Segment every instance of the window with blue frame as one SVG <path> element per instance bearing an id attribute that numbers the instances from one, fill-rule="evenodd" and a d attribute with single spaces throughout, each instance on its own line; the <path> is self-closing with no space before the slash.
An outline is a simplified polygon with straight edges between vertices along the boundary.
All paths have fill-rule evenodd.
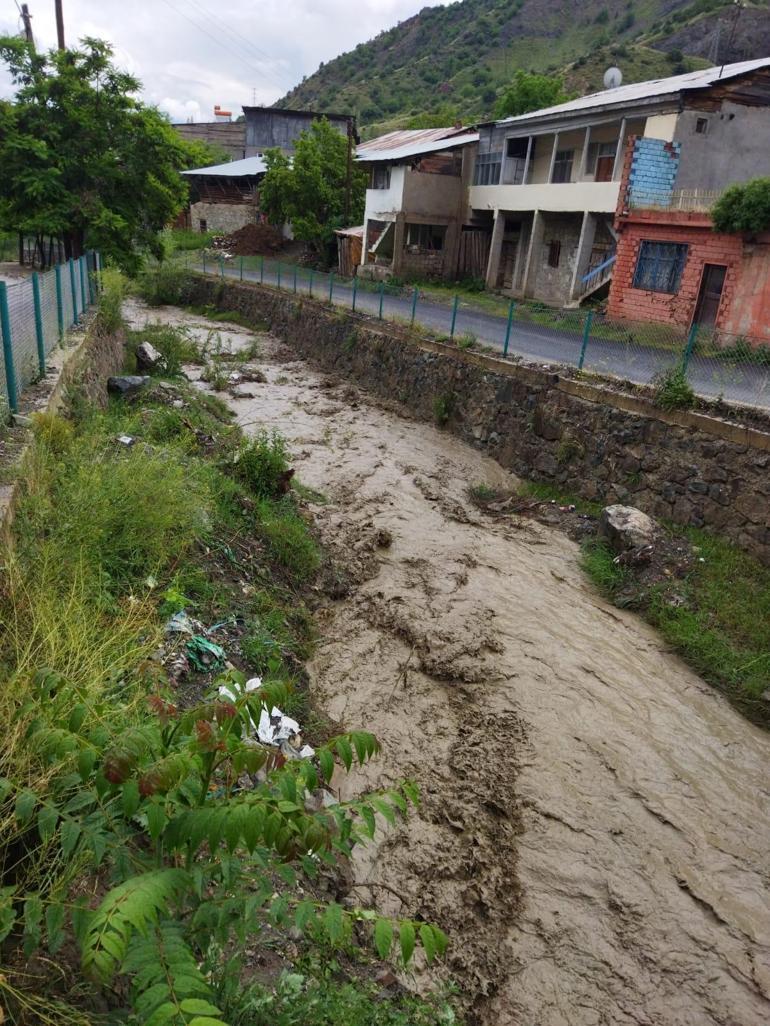
<path id="1" fill-rule="evenodd" d="M 664 242 L 642 241 L 633 280 L 633 287 L 642 290 L 670 293 L 678 293 L 689 245 Z"/>

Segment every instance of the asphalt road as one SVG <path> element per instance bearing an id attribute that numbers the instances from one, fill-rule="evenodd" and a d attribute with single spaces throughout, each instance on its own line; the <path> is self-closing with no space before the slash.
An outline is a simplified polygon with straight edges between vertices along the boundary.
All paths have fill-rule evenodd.
<path id="1" fill-rule="evenodd" d="M 696 355 L 688 363 L 688 380 L 696 393 L 707 398 L 716 398 L 770 409 L 770 367 L 732 362 Z M 591 337 L 587 345 L 583 367 L 587 371 L 610 375 L 639 384 L 649 384 L 659 373 L 678 361 L 680 354 L 675 351 L 632 343 Z M 582 346 L 582 333 L 513 320 L 508 353 L 539 364 L 578 366 Z M 462 302 L 458 309 L 455 331 L 456 338 L 470 332 L 478 341 L 503 351 L 507 326 L 506 318 L 476 309 Z M 415 319 L 418 324 L 439 334 L 450 335 L 452 307 L 419 296 Z M 412 315 L 412 297 L 386 294 L 382 298 L 382 318 L 409 323 Z M 356 311 L 379 317 L 380 312 L 380 293 L 358 288 L 356 296 Z M 349 284 L 334 280 L 333 304 L 350 309 L 354 292 Z M 264 272 L 244 270 L 242 279 L 278 285 L 277 269 L 265 266 Z M 329 276 L 318 274 L 313 279 L 313 297 L 329 299 Z M 308 295 L 310 290 L 309 272 L 301 268 L 296 279 L 296 293 Z M 293 268 L 283 267 L 281 274 L 280 288 L 294 291 Z M 240 268 L 224 265 L 225 278 L 240 279 Z M 220 276 L 220 268 L 208 266 L 207 273 Z"/>

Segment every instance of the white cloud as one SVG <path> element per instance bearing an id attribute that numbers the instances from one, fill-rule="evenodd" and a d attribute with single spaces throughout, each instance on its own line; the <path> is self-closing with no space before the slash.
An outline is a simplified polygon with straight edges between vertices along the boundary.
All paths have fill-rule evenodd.
<path id="1" fill-rule="evenodd" d="M 435 6 L 448 0 L 260 0 L 259 5 L 250 0 L 137 0 L 128 6 L 124 0 L 101 0 L 97 17 L 87 0 L 65 0 L 65 33 L 68 44 L 88 35 L 111 40 L 118 65 L 142 80 L 144 100 L 159 106 L 175 119 L 210 120 L 215 103 L 238 112 L 243 104 L 272 104 L 318 66 L 428 6 Z M 33 5 L 33 28 L 39 48 L 52 48 L 57 41 L 52 3 Z M 13 0 L 0 0 L 0 33 L 19 31 Z M 11 96 L 12 86 L 5 70 L 0 68 L 0 96 Z"/>

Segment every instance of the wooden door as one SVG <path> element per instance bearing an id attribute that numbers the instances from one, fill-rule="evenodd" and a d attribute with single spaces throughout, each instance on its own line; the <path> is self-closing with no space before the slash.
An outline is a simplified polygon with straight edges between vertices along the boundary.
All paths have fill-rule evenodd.
<path id="1" fill-rule="evenodd" d="M 701 281 L 700 289 L 693 322 L 701 326 L 712 327 L 716 324 L 727 268 L 723 265 L 705 264 Z"/>

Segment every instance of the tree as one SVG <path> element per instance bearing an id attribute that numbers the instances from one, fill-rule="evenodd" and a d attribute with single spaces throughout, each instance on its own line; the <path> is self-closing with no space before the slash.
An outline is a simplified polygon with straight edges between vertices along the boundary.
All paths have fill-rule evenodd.
<path id="1" fill-rule="evenodd" d="M 519 115 L 565 102 L 571 98 L 565 91 L 561 79 L 546 75 L 525 72 L 519 69 L 515 74 L 513 82 L 502 95 L 495 111 L 495 116 L 499 118 Z"/>
<path id="2" fill-rule="evenodd" d="M 280 225 L 290 221 L 295 239 L 307 242 L 321 259 L 327 260 L 331 257 L 335 241 L 333 230 L 362 221 L 367 177 L 365 172 L 353 163 L 350 174 L 350 199 L 347 225 L 345 216 L 348 166 L 348 140 L 329 124 L 325 118 L 313 122 L 309 130 L 304 131 L 297 140 L 293 160 L 278 150 L 270 150 L 265 153 L 267 172 L 260 188 L 260 205 L 272 224 Z"/>
<path id="3" fill-rule="evenodd" d="M 17 91 L 13 103 L 0 101 L 0 228 L 36 236 L 44 260 L 44 238 L 63 240 L 67 257 L 79 257 L 86 248 L 96 248 L 130 271 L 138 265 L 142 248 L 160 253 L 159 231 L 185 206 L 188 189 L 178 170 L 195 165 L 202 151 L 192 152 L 161 113 L 135 99 L 140 82 L 112 65 L 110 44 L 87 37 L 78 49 L 38 54 L 29 44 L 13 38 L 0 39 L 0 57 L 8 67 Z"/>
<path id="4" fill-rule="evenodd" d="M 714 229 L 721 232 L 756 234 L 770 229 L 770 177 L 754 179 L 746 183 L 733 185 L 727 188 L 718 199 L 711 212 Z"/>

